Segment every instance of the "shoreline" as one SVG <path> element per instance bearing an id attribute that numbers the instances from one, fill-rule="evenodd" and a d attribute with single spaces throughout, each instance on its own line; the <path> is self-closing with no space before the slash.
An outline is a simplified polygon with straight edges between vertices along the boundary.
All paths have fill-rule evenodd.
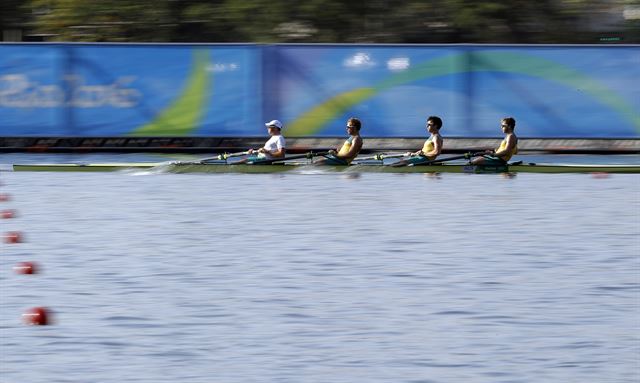
<path id="1" fill-rule="evenodd" d="M 210 153 L 236 152 L 262 146 L 268 137 L 259 137 L 0 137 L 0 153 L 97 153 L 101 152 L 126 153 Z M 519 153 L 590 154 L 640 154 L 640 138 L 621 139 L 617 138 L 524 138 L 520 137 L 518 145 Z M 387 138 L 363 136 L 364 146 L 361 153 L 414 151 L 421 147 L 427 137 Z M 342 144 L 344 137 L 287 137 L 287 151 L 292 154 L 332 149 Z M 478 151 L 498 146 L 502 138 L 476 138 L 444 137 L 445 141 L 444 153 L 461 153 Z"/>

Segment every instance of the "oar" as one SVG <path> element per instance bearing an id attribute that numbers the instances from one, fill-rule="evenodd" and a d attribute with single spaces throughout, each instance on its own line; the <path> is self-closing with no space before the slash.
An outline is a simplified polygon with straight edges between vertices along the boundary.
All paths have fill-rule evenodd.
<path id="1" fill-rule="evenodd" d="M 229 153 L 225 153 L 217 155 L 219 156 L 204 158 L 199 160 L 198 162 L 201 163 L 206 163 L 216 161 L 226 161 L 228 158 L 235 157 L 243 156 L 249 154 L 249 151 L 242 151 L 244 152 Z"/>
<path id="2" fill-rule="evenodd" d="M 284 158 L 276 159 L 268 159 L 253 161 L 252 164 L 269 164 L 287 161 L 291 160 L 304 158 L 308 159 L 312 159 L 313 157 L 322 156 L 326 155 L 330 153 L 328 150 L 324 152 L 316 152 L 318 153 L 310 152 L 306 153 L 297 155 L 288 156 Z"/>
<path id="3" fill-rule="evenodd" d="M 245 151 L 241 152 L 231 153 L 226 153 L 220 154 L 214 157 L 210 157 L 201 159 L 198 161 L 202 163 L 213 161 L 220 160 L 224 161 L 229 158 L 243 156 L 249 154 L 249 151 Z"/>
<path id="4" fill-rule="evenodd" d="M 462 155 L 445 158 L 439 159 L 430 160 L 422 162 L 409 164 L 405 166 L 420 166 L 449 161 L 461 159 L 470 159 L 470 158 L 479 156 L 485 154 L 484 152 L 480 152 L 472 153 L 469 152 Z"/>
<path id="5" fill-rule="evenodd" d="M 399 158 L 403 157 L 407 154 L 405 153 L 394 153 L 390 154 L 380 153 L 373 156 L 358 158 L 355 159 L 359 162 L 361 161 L 374 160 L 381 161 L 388 158 Z"/>

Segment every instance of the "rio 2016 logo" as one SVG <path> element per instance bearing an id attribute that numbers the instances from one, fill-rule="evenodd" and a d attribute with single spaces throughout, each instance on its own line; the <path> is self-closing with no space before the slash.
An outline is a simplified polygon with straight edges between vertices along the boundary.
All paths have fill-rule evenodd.
<path id="1" fill-rule="evenodd" d="M 65 76 L 62 84 L 43 84 L 32 80 L 24 74 L 9 74 L 0 76 L 0 107 L 25 108 L 51 108 L 62 107 L 95 108 L 107 107 L 120 108 L 132 108 L 138 104 L 142 96 L 140 91 L 129 86 L 135 81 L 135 77 L 130 76 L 117 78 L 113 83 L 104 85 L 88 85 L 82 76 Z"/>

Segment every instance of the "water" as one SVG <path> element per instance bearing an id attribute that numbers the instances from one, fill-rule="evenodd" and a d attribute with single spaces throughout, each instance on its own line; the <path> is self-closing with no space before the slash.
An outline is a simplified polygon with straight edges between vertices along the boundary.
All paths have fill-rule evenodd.
<path id="1" fill-rule="evenodd" d="M 105 163 L 140 162 L 187 161 L 193 161 L 205 158 L 209 158 L 214 155 L 194 154 L 165 154 L 131 153 L 120 154 L 108 153 L 95 153 L 79 154 L 75 153 L 59 154 L 42 153 L 38 154 L 30 153 L 6 153 L 0 155 L 0 170 L 10 170 L 12 164 L 43 163 Z M 574 164 L 578 163 L 597 164 L 640 164 L 640 155 L 636 154 L 614 155 L 558 155 L 531 154 L 527 155 L 517 155 L 512 161 L 518 161 L 540 163 L 563 163 Z M 453 154 L 443 155 L 443 158 L 454 156 Z M 387 162 L 397 161 L 395 158 Z"/>
<path id="2" fill-rule="evenodd" d="M 343 174 L 187 175 L 131 173 L 0 173 L 0 191 L 13 197 L 0 207 L 16 209 L 19 217 L 0 221 L 1 231 L 22 230 L 26 243 L 0 246 L 0 382 L 422 382 L 640 382 L 640 175 L 617 175 L 601 178 L 584 175 L 520 174 L 513 178 L 496 175 Z M 46 306 L 55 311 L 55 325 L 38 327 L 23 326 L 20 316 L 29 307 Z M 30 276 L 14 274 L 11 269 L 18 261 L 37 261 L 43 273 Z"/>

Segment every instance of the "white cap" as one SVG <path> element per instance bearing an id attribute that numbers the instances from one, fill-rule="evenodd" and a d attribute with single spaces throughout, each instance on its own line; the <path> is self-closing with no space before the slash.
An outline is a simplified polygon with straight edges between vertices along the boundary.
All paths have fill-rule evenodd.
<path id="1" fill-rule="evenodd" d="M 273 120 L 265 124 L 265 126 L 269 127 L 274 126 L 280 129 L 282 129 L 283 125 L 279 120 Z"/>

